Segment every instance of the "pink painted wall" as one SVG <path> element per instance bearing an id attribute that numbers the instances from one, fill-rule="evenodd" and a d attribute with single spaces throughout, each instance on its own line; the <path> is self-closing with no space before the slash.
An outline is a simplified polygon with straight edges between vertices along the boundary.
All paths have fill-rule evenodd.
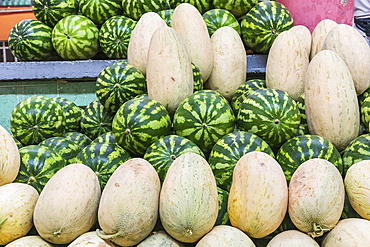
<path id="1" fill-rule="evenodd" d="M 354 4 L 354 0 L 275 0 L 281 3 L 288 9 L 290 13 L 293 18 L 295 25 L 304 25 L 312 32 L 317 24 L 324 19 L 331 19 L 335 21 L 339 24 L 345 24 L 352 25 L 353 20 Z"/>

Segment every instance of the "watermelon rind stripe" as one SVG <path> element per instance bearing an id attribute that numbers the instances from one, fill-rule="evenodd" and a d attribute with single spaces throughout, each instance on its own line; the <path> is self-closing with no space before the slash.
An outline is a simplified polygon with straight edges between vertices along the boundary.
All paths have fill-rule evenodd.
<path id="1" fill-rule="evenodd" d="M 85 16 L 92 20 L 97 26 L 101 25 L 110 18 L 114 16 L 121 15 L 123 10 L 121 2 L 123 1 L 119 0 L 79 0 L 79 4 L 81 13 Z"/>
<path id="2" fill-rule="evenodd" d="M 167 9 L 167 0 L 153 0 L 149 1 L 143 0 L 122 0 L 123 11 L 124 15 L 129 17 L 133 19 L 134 20 L 138 21 L 142 15 L 148 12 L 156 12 Z"/>

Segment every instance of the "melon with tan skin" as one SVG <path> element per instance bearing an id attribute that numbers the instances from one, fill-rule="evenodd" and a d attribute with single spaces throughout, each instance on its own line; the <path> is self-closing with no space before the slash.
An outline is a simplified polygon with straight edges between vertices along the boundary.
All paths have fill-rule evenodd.
<path id="1" fill-rule="evenodd" d="M 184 247 L 184 244 L 180 242 L 177 241 L 167 234 L 165 231 L 161 230 L 162 231 L 157 231 L 153 232 L 143 241 L 136 247 L 160 247 L 164 246 L 169 247 Z"/>
<path id="2" fill-rule="evenodd" d="M 311 47 L 312 37 L 311 33 L 307 27 L 303 25 L 297 25 L 288 30 L 290 31 L 288 32 L 294 33 L 298 38 L 302 45 L 305 49 L 308 58 L 309 58 L 311 51 Z"/>
<path id="3" fill-rule="evenodd" d="M 5 128 L 0 125 L 0 186 L 13 182 L 17 176 L 19 171 L 20 165 L 20 157 L 18 148 L 14 140 L 10 134 Z"/>
<path id="4" fill-rule="evenodd" d="M 6 247 L 47 247 L 51 247 L 55 246 L 51 244 L 44 240 L 39 236 L 26 236 L 13 241 L 5 246 Z"/>
<path id="5" fill-rule="evenodd" d="M 293 246 L 304 247 L 320 247 L 319 245 L 313 238 L 302 232 L 297 230 L 288 230 L 282 232 L 278 234 L 270 240 L 270 241 L 266 247 L 289 247 Z"/>
<path id="6" fill-rule="evenodd" d="M 95 246 L 102 247 L 118 247 L 118 246 L 111 242 L 106 240 L 104 240 L 99 237 L 98 236 L 95 231 L 91 231 L 83 234 L 76 239 L 71 243 L 67 246 L 70 247 L 97 247 Z"/>
<path id="7" fill-rule="evenodd" d="M 322 47 L 327 35 L 331 30 L 334 27 L 338 25 L 336 22 L 330 19 L 324 19 L 317 24 L 312 33 L 311 49 L 310 56 L 310 60 L 312 60 L 314 56 L 322 50 Z"/>

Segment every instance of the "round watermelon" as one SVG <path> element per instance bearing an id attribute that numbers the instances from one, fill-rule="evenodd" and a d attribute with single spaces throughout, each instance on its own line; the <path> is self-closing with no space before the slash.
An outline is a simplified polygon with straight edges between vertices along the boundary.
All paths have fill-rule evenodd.
<path id="1" fill-rule="evenodd" d="M 122 0 L 123 11 L 124 15 L 134 20 L 139 20 L 141 16 L 145 13 L 150 12 L 158 12 L 169 8 L 168 1 L 166 0 L 153 0 L 149 1 L 137 0 Z"/>
<path id="2" fill-rule="evenodd" d="M 354 164 L 363 160 L 370 160 L 370 133 L 366 133 L 366 134 L 361 135 L 356 138 L 350 142 L 343 152 L 342 156 L 344 169 L 343 172 L 343 177 L 345 177 L 345 175 L 348 169 Z"/>
<path id="3" fill-rule="evenodd" d="M 115 140 L 112 132 L 107 132 L 103 134 L 94 139 L 91 143 L 104 143 L 113 144 L 117 144 L 117 142 Z"/>
<path id="4" fill-rule="evenodd" d="M 92 141 L 88 136 L 82 133 L 78 132 L 68 132 L 63 135 L 65 138 L 80 146 L 81 149 L 83 149 L 91 143 Z"/>
<path id="5" fill-rule="evenodd" d="M 212 5 L 212 1 L 210 0 L 169 0 L 169 2 L 170 8 L 174 9 L 179 5 L 182 3 L 187 3 L 192 5 L 202 14 L 211 9 Z"/>
<path id="6" fill-rule="evenodd" d="M 234 16 L 238 18 L 247 13 L 254 6 L 258 3 L 258 0 L 245 0 L 241 1 L 233 0 L 213 0 L 213 5 L 215 9 L 223 9 L 227 10 L 233 14 Z"/>
<path id="7" fill-rule="evenodd" d="M 64 137 L 51 137 L 39 143 L 38 145 L 47 147 L 53 150 L 57 153 L 65 160 L 67 166 L 69 164 L 75 163 L 75 158 L 78 153 L 82 150 L 80 146 L 71 141 Z"/>
<path id="8" fill-rule="evenodd" d="M 232 13 L 225 9 L 210 9 L 202 15 L 203 18 L 207 27 L 209 35 L 212 36 L 213 33 L 218 29 L 224 26 L 228 26 L 231 27 L 236 30 L 239 35 L 241 35 L 240 26 L 239 22 L 238 21 Z"/>
<path id="9" fill-rule="evenodd" d="M 95 23 L 95 24 L 99 26 L 101 25 L 110 18 L 114 16 L 120 15 L 123 13 L 122 4 L 121 5 L 122 0 L 79 0 L 79 7 L 82 15 L 86 16 L 87 17 Z"/>
<path id="10" fill-rule="evenodd" d="M 80 129 L 80 122 L 83 110 L 79 107 L 73 102 L 63 97 L 56 97 L 51 99 L 55 100 L 54 101 L 60 105 L 64 112 L 66 117 L 66 132 L 78 132 Z"/>

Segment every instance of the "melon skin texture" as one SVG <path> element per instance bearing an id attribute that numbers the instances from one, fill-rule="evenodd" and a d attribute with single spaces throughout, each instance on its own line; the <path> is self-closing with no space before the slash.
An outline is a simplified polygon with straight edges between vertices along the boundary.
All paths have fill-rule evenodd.
<path id="1" fill-rule="evenodd" d="M 288 198 L 288 192 L 286 180 L 282 169 L 276 160 L 266 153 L 258 151 L 252 151 L 242 156 L 237 163 L 234 169 L 233 178 L 228 200 L 228 213 L 231 225 L 245 232 L 249 237 L 258 238 L 263 238 L 276 230 L 283 220 L 287 210 Z"/>
<path id="2" fill-rule="evenodd" d="M 99 206 L 98 217 L 99 224 L 102 230 L 97 230 L 98 237 L 109 240 L 118 245 L 123 246 L 132 246 L 137 244 L 146 238 L 152 231 L 157 221 L 160 186 L 160 181 L 158 175 L 152 165 L 147 161 L 141 158 L 132 158 L 117 168 L 109 179 L 103 191 Z"/>
<path id="3" fill-rule="evenodd" d="M 321 246 L 324 247 L 360 247 L 369 246 L 370 240 L 370 221 L 365 219 L 355 218 L 344 219 L 339 221 L 335 228 L 330 231 L 324 238 Z"/>
<path id="4" fill-rule="evenodd" d="M 98 178 L 91 168 L 82 164 L 71 164 L 64 167 L 54 174 L 44 187 L 36 204 L 34 212 L 34 224 L 37 231 L 42 238 L 49 242 L 56 244 L 68 244 L 91 228 L 96 220 L 99 202 L 101 194 L 101 190 Z"/>
<path id="5" fill-rule="evenodd" d="M 170 166 L 165 177 L 160 195 L 160 202 L 159 211 L 162 224 L 167 233 L 175 239 L 181 242 L 189 243 L 193 243 L 197 241 L 212 229 L 216 221 L 218 212 L 218 193 L 215 178 L 207 161 L 201 156 L 195 153 L 186 153 L 179 156 Z"/>
<path id="6" fill-rule="evenodd" d="M 14 140 L 8 131 L 0 125 L 0 186 L 13 182 L 17 176 L 20 168 L 20 157 L 18 148 Z"/>
<path id="7" fill-rule="evenodd" d="M 39 194 L 36 189 L 29 185 L 21 183 L 11 183 L 0 186 L 0 245 L 6 245 L 12 241 L 22 237 L 26 235 L 33 226 L 33 220 L 32 222 L 33 213 L 36 203 L 39 197 Z"/>
<path id="8" fill-rule="evenodd" d="M 270 241 L 267 246 L 268 247 L 289 247 L 293 246 L 298 247 L 320 247 L 318 243 L 311 237 L 306 234 L 301 232 L 297 230 L 288 230 L 282 232 L 278 234 L 273 238 Z"/>
<path id="9" fill-rule="evenodd" d="M 351 75 L 343 60 L 335 52 L 328 50 L 323 50 L 316 55 L 309 65 L 307 70 L 305 84 L 305 109 L 309 132 L 314 135 L 318 135 L 328 140 L 337 148 L 339 152 L 345 149 L 349 143 L 359 135 L 360 123 L 360 114 L 357 96 Z"/>
<path id="10" fill-rule="evenodd" d="M 237 247 L 241 246 L 246 247 L 255 247 L 255 245 L 249 237 L 243 232 L 237 228 L 231 226 L 225 225 L 216 226 L 197 243 L 196 247 L 223 247 L 228 246 L 233 247 Z"/>
<path id="11" fill-rule="evenodd" d="M 289 31 L 284 31 L 278 35 L 271 47 L 268 55 L 266 67 L 266 84 L 267 88 L 279 89 L 289 94 L 296 102 L 304 92 L 305 75 L 309 64 L 309 60 L 306 54 L 305 48 L 303 46 L 296 35 Z"/>
<path id="12" fill-rule="evenodd" d="M 293 174 L 289 186 L 289 198 L 288 213 L 293 223 L 297 228 L 313 237 L 319 237 L 325 232 L 331 230 L 336 225 L 340 218 L 344 205 L 345 191 L 342 177 L 336 167 L 328 161 L 318 158 L 314 158 L 302 163 Z"/>
<path id="13" fill-rule="evenodd" d="M 348 170 L 345 176 L 344 183 L 348 199 L 352 207 L 361 217 L 365 219 L 370 220 L 370 189 L 369 191 L 370 185 L 370 160 L 363 160 L 351 166 Z"/>
<path id="14" fill-rule="evenodd" d="M 165 22 L 157 13 L 153 12 L 147 12 L 141 16 L 136 25 L 132 31 L 130 38 L 129 44 L 127 50 L 127 62 L 131 65 L 137 69 L 146 77 L 146 70 L 147 56 L 149 48 L 150 41 L 154 32 L 160 27 L 167 26 Z"/>
<path id="15" fill-rule="evenodd" d="M 327 35 L 333 27 L 337 26 L 338 24 L 334 21 L 330 19 L 324 19 L 317 24 L 312 33 L 310 60 L 312 60 L 314 56 L 322 50 L 322 47 Z"/>
<path id="16" fill-rule="evenodd" d="M 171 26 L 179 35 L 185 44 L 189 53 L 191 60 L 200 70 L 201 75 L 204 82 L 208 79 L 211 73 L 213 65 L 213 57 L 211 41 L 208 31 L 207 27 L 202 16 L 198 10 L 192 5 L 188 3 L 182 3 L 176 7 L 173 13 L 172 19 Z"/>
<path id="17" fill-rule="evenodd" d="M 296 35 L 301 43 L 306 52 L 308 58 L 309 58 L 311 51 L 311 47 L 312 37 L 311 33 L 307 27 L 302 25 L 297 25 L 293 27 L 288 31 Z"/>
<path id="18" fill-rule="evenodd" d="M 218 92 L 230 102 L 234 94 L 240 85 L 246 81 L 246 71 L 247 65 L 246 52 L 242 41 L 239 34 L 232 28 L 227 25 L 216 30 L 211 37 L 211 41 L 213 57 L 213 66 L 210 77 L 208 79 L 205 86 L 206 87 Z"/>
<path id="19" fill-rule="evenodd" d="M 150 236 L 149 236 L 136 247 L 160 247 L 164 246 L 169 247 L 184 247 L 184 244 L 175 240 L 164 231 L 160 231 L 156 232 L 152 232 Z"/>
<path id="20" fill-rule="evenodd" d="M 73 242 L 68 245 L 68 247 L 97 247 L 95 246 L 102 247 L 119 247 L 113 243 L 109 241 L 104 240 L 99 237 L 98 236 L 95 231 L 91 231 L 83 234 L 73 241 Z"/>
<path id="21" fill-rule="evenodd" d="M 360 33 L 355 28 L 350 26 L 346 24 L 339 24 L 334 27 L 331 30 L 327 35 L 322 47 L 322 50 L 330 50 L 335 52 L 342 58 L 349 70 L 352 76 L 356 91 L 357 95 L 359 95 L 369 88 L 370 84 L 370 48 L 366 41 Z"/>
<path id="22" fill-rule="evenodd" d="M 40 236 L 24 236 L 26 237 L 19 238 L 16 240 L 6 245 L 6 247 L 26 247 L 24 246 L 31 247 L 51 247 L 55 246 L 51 244 L 42 239 Z"/>
<path id="23" fill-rule="evenodd" d="M 148 97 L 161 103 L 167 110 L 172 117 L 180 103 L 193 93 L 194 84 L 193 79 L 193 73 L 191 64 L 191 60 L 186 47 L 181 39 L 174 29 L 166 26 L 157 29 L 154 33 L 150 42 L 147 60 L 147 81 Z"/>

